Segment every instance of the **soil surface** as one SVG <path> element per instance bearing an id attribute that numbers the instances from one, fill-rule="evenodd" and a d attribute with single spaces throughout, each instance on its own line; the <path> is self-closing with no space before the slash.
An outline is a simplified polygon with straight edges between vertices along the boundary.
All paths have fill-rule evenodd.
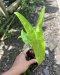
<path id="1" fill-rule="evenodd" d="M 43 27 L 44 32 L 45 36 L 46 44 L 46 56 L 44 62 L 40 65 L 38 66 L 32 65 L 33 69 L 32 67 L 30 74 L 29 72 L 29 75 L 60 75 L 60 49 L 59 51 L 60 47 L 59 45 L 60 43 L 60 25 L 59 20 L 60 22 L 60 16 L 59 18 L 60 14 L 58 5 L 57 0 L 46 0 L 46 8 L 45 19 Z M 0 63 L 0 73 L 8 70 L 12 65 L 16 57 L 22 50 L 22 48 L 26 48 L 26 46 L 24 47 L 24 46 L 24 44 L 19 38 L 18 40 L 19 33 L 20 35 L 19 29 L 20 25 L 17 29 L 15 28 L 17 31 L 13 34 L 15 35 L 10 36 L 12 37 L 3 41 L 0 41 L 0 60 L 1 58 Z M 37 18 L 36 16 L 35 18 Z"/>

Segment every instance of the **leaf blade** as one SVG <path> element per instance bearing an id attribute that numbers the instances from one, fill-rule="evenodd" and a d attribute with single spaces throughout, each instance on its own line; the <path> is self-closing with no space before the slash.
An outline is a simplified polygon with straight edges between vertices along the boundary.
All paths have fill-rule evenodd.
<path id="1" fill-rule="evenodd" d="M 21 32 L 21 36 L 20 36 L 25 44 L 28 45 L 30 44 L 30 40 L 27 34 L 27 33 L 22 30 Z"/>
<path id="2" fill-rule="evenodd" d="M 24 27 L 27 33 L 28 31 L 29 33 L 33 31 L 33 28 L 30 22 L 22 15 L 18 12 L 14 12 L 15 15 L 17 16 Z"/>
<path id="3" fill-rule="evenodd" d="M 36 31 L 40 31 L 42 28 L 43 23 L 44 19 L 45 7 L 44 5 L 39 15 L 39 17 L 37 21 L 36 27 Z"/>

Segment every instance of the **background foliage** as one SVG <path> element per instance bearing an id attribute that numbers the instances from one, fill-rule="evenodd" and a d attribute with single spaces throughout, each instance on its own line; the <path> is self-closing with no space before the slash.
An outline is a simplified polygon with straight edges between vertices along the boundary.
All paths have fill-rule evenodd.
<path id="1" fill-rule="evenodd" d="M 19 12 L 23 14 L 27 19 L 32 21 L 34 19 L 31 19 L 30 15 L 38 12 L 38 11 L 37 7 L 41 5 L 41 6 L 44 5 L 44 0 L 20 0 L 20 4 L 19 5 L 20 9 Z M 7 18 L 2 16 L 2 18 L 0 14 L 0 37 L 2 37 L 2 35 L 6 36 L 7 36 L 9 30 L 12 29 L 13 25 L 12 27 L 13 23 L 15 23 L 17 25 L 15 22 L 16 21 L 16 17 L 12 14 L 14 13 L 8 15 L 10 16 L 8 17 Z M 8 5 L 9 4 L 5 5 L 8 6 Z M 13 2 L 9 3 L 10 4 Z M 34 14 L 33 17 L 35 16 Z M 17 7 L 17 9 L 18 9 L 18 8 Z M 11 33 L 12 33 L 12 32 L 11 31 Z M 5 34 L 6 35 L 4 35 L 4 34 Z M 9 33 L 9 35 L 10 35 L 10 34 Z"/>

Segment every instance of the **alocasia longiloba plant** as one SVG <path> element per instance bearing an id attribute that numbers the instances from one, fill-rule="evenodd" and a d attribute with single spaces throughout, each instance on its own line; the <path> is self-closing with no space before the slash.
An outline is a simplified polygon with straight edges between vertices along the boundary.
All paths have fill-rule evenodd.
<path id="1" fill-rule="evenodd" d="M 44 36 L 42 28 L 43 23 L 44 19 L 45 7 L 44 5 L 39 15 L 39 18 L 38 19 L 35 27 L 33 27 L 31 23 L 22 15 L 18 12 L 15 12 L 16 16 L 18 17 L 24 28 L 26 32 L 25 33 L 22 29 L 21 34 L 21 36 L 20 36 L 25 43 L 26 44 L 30 45 L 32 48 L 34 52 L 36 58 L 38 62 L 38 64 L 41 64 L 45 57 L 45 43 Z"/>

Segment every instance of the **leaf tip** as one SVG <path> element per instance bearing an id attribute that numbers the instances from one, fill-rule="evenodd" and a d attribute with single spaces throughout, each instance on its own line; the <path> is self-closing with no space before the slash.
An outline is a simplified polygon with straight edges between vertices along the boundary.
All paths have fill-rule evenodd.
<path id="1" fill-rule="evenodd" d="M 17 13 L 19 12 L 14 12 L 15 15 L 19 14 Z"/>

